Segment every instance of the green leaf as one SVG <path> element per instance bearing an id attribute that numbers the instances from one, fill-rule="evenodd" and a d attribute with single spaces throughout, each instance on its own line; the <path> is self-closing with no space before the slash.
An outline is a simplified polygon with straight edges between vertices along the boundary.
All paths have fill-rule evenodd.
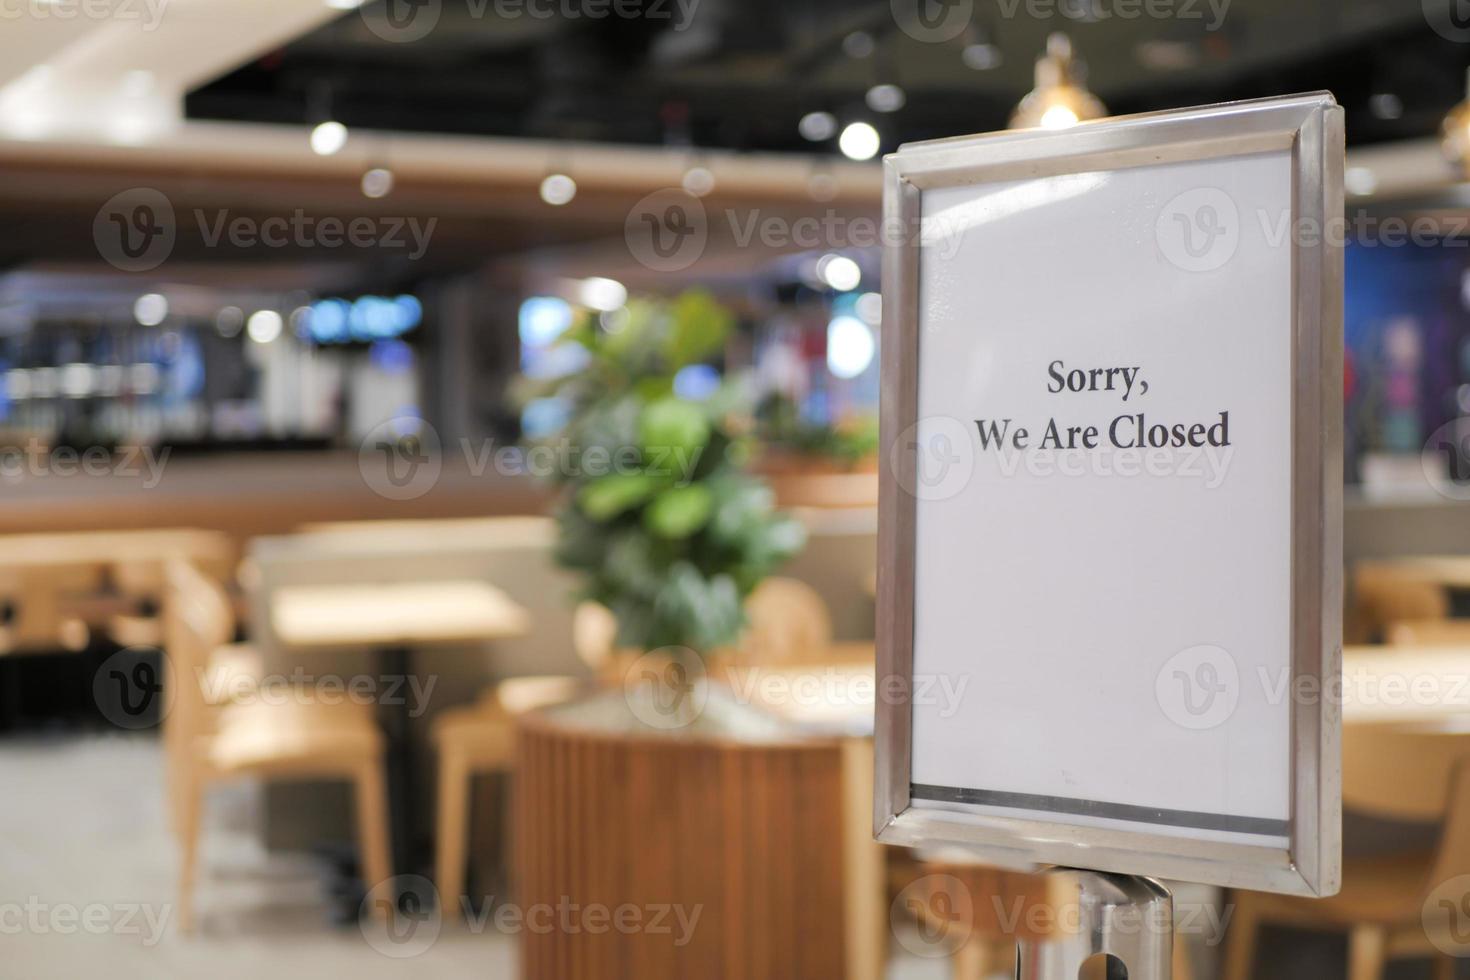
<path id="1" fill-rule="evenodd" d="M 696 459 L 708 444 L 711 434 L 710 422 L 702 408 L 694 404 L 675 398 L 664 398 L 645 407 L 639 419 L 639 435 L 642 449 L 652 465 L 662 468 L 670 468 L 677 464 L 687 464 Z"/>
<path id="2" fill-rule="evenodd" d="M 680 295 L 673 304 L 671 327 L 664 343 L 664 357 L 671 370 L 676 371 L 685 366 L 710 358 L 721 350 L 735 323 L 734 315 L 705 290 L 690 290 Z"/>
<path id="3" fill-rule="evenodd" d="M 707 486 L 697 484 L 670 488 L 659 493 L 644 512 L 644 521 L 649 530 L 660 537 L 675 540 L 688 538 L 703 527 L 709 520 L 713 505 L 712 496 Z"/>
<path id="4" fill-rule="evenodd" d="M 594 521 L 605 522 L 643 503 L 658 487 L 659 481 L 645 473 L 614 473 L 596 479 L 582 487 L 577 495 L 577 501 L 583 513 Z"/>

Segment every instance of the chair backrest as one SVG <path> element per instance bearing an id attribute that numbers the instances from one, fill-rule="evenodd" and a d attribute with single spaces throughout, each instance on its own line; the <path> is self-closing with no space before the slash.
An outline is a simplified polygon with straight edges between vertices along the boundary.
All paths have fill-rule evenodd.
<path id="1" fill-rule="evenodd" d="M 1391 819 L 1441 823 L 1442 829 L 1432 884 L 1470 872 L 1470 731 L 1399 729 L 1387 726 L 1349 725 L 1343 730 L 1343 800 L 1346 807 L 1369 815 Z"/>
<path id="2" fill-rule="evenodd" d="M 68 614 L 65 600 L 69 595 L 97 591 L 101 587 L 102 569 L 101 565 L 60 563 L 53 565 L 37 565 L 15 570 L 0 576 L 0 597 L 8 611 L 8 618 L 0 627 L 0 653 L 60 650 L 80 650 L 87 647 L 90 632 L 80 618 Z"/>
<path id="3" fill-rule="evenodd" d="M 832 628 L 830 615 L 819 593 L 809 585 L 797 579 L 773 577 L 761 582 L 745 601 L 747 627 L 738 646 L 742 657 L 752 662 L 781 662 L 823 652 L 832 645 Z"/>
<path id="4" fill-rule="evenodd" d="M 596 674 L 601 676 L 613 661 L 618 627 L 615 615 L 606 607 L 593 601 L 586 601 L 579 604 L 574 611 L 572 624 L 574 649 L 579 659 Z"/>
<path id="5" fill-rule="evenodd" d="M 1415 619 L 1393 621 L 1385 628 L 1385 638 L 1388 644 L 1396 646 L 1470 646 L 1470 619 Z"/>
<path id="6" fill-rule="evenodd" d="M 1399 620 L 1421 620 L 1444 619 L 1449 615 L 1449 601 L 1445 589 L 1438 584 L 1389 565 L 1365 562 L 1355 568 L 1353 598 L 1359 614 L 1371 630 L 1384 629 L 1389 623 Z"/>
<path id="7" fill-rule="evenodd" d="M 232 640 L 234 625 L 229 599 L 221 585 L 190 562 L 178 558 L 168 563 L 165 574 L 166 588 L 164 596 L 164 637 L 170 669 L 165 682 L 171 687 L 170 712 L 164 725 L 166 739 L 178 739 L 178 744 L 187 744 L 209 732 L 208 713 L 209 707 L 203 683 L 211 652 Z"/>

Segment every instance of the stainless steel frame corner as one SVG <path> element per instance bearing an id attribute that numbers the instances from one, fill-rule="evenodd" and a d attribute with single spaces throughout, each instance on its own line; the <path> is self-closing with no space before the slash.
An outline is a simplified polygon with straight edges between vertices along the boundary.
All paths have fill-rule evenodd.
<path id="1" fill-rule="evenodd" d="M 879 685 L 896 682 L 904 697 L 877 699 L 874 831 L 880 841 L 903 845 L 956 845 L 997 866 L 1024 869 L 1060 865 L 1302 895 L 1332 895 L 1340 886 L 1341 816 L 1340 707 L 1329 697 L 1292 705 L 1292 806 L 1288 849 L 1204 842 L 1156 833 L 1100 829 L 1017 818 L 964 816 L 914 807 L 910 792 L 912 718 L 909 696 L 913 660 L 915 499 L 903 487 L 913 485 L 915 452 L 895 443 L 917 420 L 920 247 L 917 234 L 887 244 L 883 261 L 883 338 L 877 632 Z M 1107 119 L 1059 132 L 1021 131 L 908 144 L 885 159 L 884 227 L 920 228 L 922 191 L 938 187 L 1290 150 L 1294 164 L 1292 221 L 1325 230 L 1343 217 L 1343 114 L 1330 93 L 1313 94 Z M 1342 540 L 1342 316 L 1343 262 L 1340 235 L 1293 236 L 1291 633 L 1294 681 L 1312 679 L 1328 691 L 1341 672 Z"/>

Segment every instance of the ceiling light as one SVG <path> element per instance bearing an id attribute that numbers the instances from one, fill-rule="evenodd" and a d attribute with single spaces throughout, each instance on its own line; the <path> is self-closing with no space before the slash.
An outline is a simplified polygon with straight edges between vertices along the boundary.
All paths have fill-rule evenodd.
<path id="1" fill-rule="evenodd" d="M 994 44 L 983 42 L 968 44 L 961 52 L 962 62 L 970 69 L 980 71 L 992 70 L 1002 65 L 1003 59 L 1000 49 Z"/>
<path id="2" fill-rule="evenodd" d="M 812 199 L 819 202 L 829 202 L 836 198 L 840 188 L 836 177 L 829 173 L 820 171 L 812 174 L 808 180 L 808 192 Z"/>
<path id="3" fill-rule="evenodd" d="M 881 294 L 874 292 L 868 292 L 860 295 L 856 301 L 854 309 L 861 320 L 869 325 L 875 327 L 881 324 L 882 299 Z"/>
<path id="4" fill-rule="evenodd" d="M 579 297 L 583 305 L 600 312 L 609 312 L 623 307 L 627 303 L 628 293 L 626 287 L 616 280 L 602 277 L 591 277 L 580 282 Z"/>
<path id="5" fill-rule="evenodd" d="M 1344 174 L 1344 186 L 1349 193 L 1358 196 L 1365 196 L 1370 195 L 1376 190 L 1378 183 L 1377 177 L 1371 169 L 1364 167 L 1348 167 Z"/>
<path id="6" fill-rule="evenodd" d="M 824 111 L 815 111 L 808 113 L 801 118 L 798 128 L 801 136 L 809 141 L 820 142 L 830 139 L 837 133 L 837 120 L 832 113 Z"/>
<path id="7" fill-rule="evenodd" d="M 906 96 L 904 91 L 899 85 L 886 83 L 875 85 L 868 90 L 865 97 L 866 103 L 871 110 L 884 113 L 897 111 L 906 104 Z"/>
<path id="8" fill-rule="evenodd" d="M 135 320 L 141 325 L 150 327 L 159 325 L 167 318 L 169 311 L 169 305 L 166 298 L 162 295 L 157 293 L 150 293 L 139 297 L 134 304 L 133 312 Z"/>
<path id="9" fill-rule="evenodd" d="M 1067 128 L 1085 120 L 1094 119 L 1106 115 L 1107 109 L 1085 86 L 1081 80 L 1079 66 L 1074 57 L 1071 43 L 1065 34 L 1055 33 L 1048 38 L 1046 52 L 1037 61 L 1035 71 L 1035 88 L 1020 101 L 1010 120 L 1009 128 L 1028 128 L 1039 127 L 1051 129 Z"/>
<path id="10" fill-rule="evenodd" d="M 1370 110 L 1375 117 L 1382 120 L 1395 120 L 1401 118 L 1403 113 L 1403 106 L 1401 98 L 1395 93 L 1379 93 L 1371 96 L 1369 100 Z"/>
<path id="11" fill-rule="evenodd" d="M 681 184 L 686 192 L 695 197 L 703 197 L 712 192 L 715 186 L 715 179 L 713 173 L 708 168 L 701 166 L 695 166 L 688 169 L 682 177 Z"/>
<path id="12" fill-rule="evenodd" d="M 246 330 L 247 334 L 251 340 L 259 344 L 267 344 L 275 340 L 282 333 L 283 321 L 281 315 L 273 310 L 261 310 L 252 314 L 247 321 Z"/>
<path id="13" fill-rule="evenodd" d="M 854 316 L 836 316 L 828 325 L 826 358 L 829 371 L 839 379 L 848 379 L 859 377 L 872 364 L 876 351 L 875 338 L 869 326 Z"/>
<path id="14" fill-rule="evenodd" d="M 877 131 L 870 123 L 858 121 L 850 124 L 844 128 L 839 138 L 839 148 L 844 155 L 853 160 L 862 161 L 872 159 L 879 151 L 882 142 Z"/>
<path id="15" fill-rule="evenodd" d="M 345 125 L 336 121 L 327 121 L 315 126 L 310 135 L 310 146 L 314 153 L 323 156 L 330 156 L 336 154 L 345 146 L 348 136 L 348 131 Z"/>
<path id="16" fill-rule="evenodd" d="M 821 280 L 834 290 L 844 292 L 857 288 L 861 282 L 862 274 L 859 265 L 849 257 L 834 253 L 826 255 L 818 262 L 816 271 Z"/>
<path id="17" fill-rule="evenodd" d="M 568 174 L 554 173 L 547 176 L 540 185 L 540 197 L 546 203 L 553 206 L 562 206 L 572 201 L 577 192 L 577 184 Z"/>
<path id="18" fill-rule="evenodd" d="M 237 336 L 244 325 L 244 313 L 238 306 L 227 306 L 218 311 L 215 320 L 216 331 L 223 337 L 230 338 Z"/>
<path id="19" fill-rule="evenodd" d="M 394 176 L 392 171 L 383 167 L 369 169 L 364 173 L 361 182 L 361 191 L 367 198 L 378 199 L 384 197 L 392 191 L 394 184 Z"/>
<path id="20" fill-rule="evenodd" d="M 856 59 L 863 59 L 872 55 L 876 45 L 872 35 L 864 31 L 856 31 L 849 34 L 843 39 L 842 46 L 844 53 L 849 57 Z"/>

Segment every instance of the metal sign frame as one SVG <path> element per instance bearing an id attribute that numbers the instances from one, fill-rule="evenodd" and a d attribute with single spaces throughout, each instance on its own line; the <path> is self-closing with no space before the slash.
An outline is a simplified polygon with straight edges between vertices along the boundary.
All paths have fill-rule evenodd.
<path id="1" fill-rule="evenodd" d="M 918 448 L 894 445 L 917 421 L 921 246 L 917 235 L 886 244 L 883 269 L 882 434 L 877 621 L 878 681 L 903 695 L 878 699 L 876 725 L 875 835 L 883 842 L 901 845 L 957 845 L 998 866 L 1023 869 L 1059 865 L 1304 895 L 1332 895 L 1340 885 L 1341 793 L 1340 706 L 1327 697 L 1290 705 L 1291 765 L 1289 848 L 1191 840 L 1143 829 L 1135 832 L 1032 819 L 957 813 L 914 806 L 911 779 L 916 497 L 912 493 Z M 918 228 L 922 223 L 921 195 L 928 189 L 1290 150 L 1293 170 L 1291 218 L 1326 230 L 1343 216 L 1343 114 L 1329 93 L 1314 94 L 1114 118 L 1059 131 L 1038 130 L 955 138 L 907 145 L 885 159 L 884 227 Z M 1292 235 L 1291 553 L 1291 655 L 1293 680 L 1333 681 L 1341 671 L 1342 349 L 1343 259 L 1340 239 Z"/>

